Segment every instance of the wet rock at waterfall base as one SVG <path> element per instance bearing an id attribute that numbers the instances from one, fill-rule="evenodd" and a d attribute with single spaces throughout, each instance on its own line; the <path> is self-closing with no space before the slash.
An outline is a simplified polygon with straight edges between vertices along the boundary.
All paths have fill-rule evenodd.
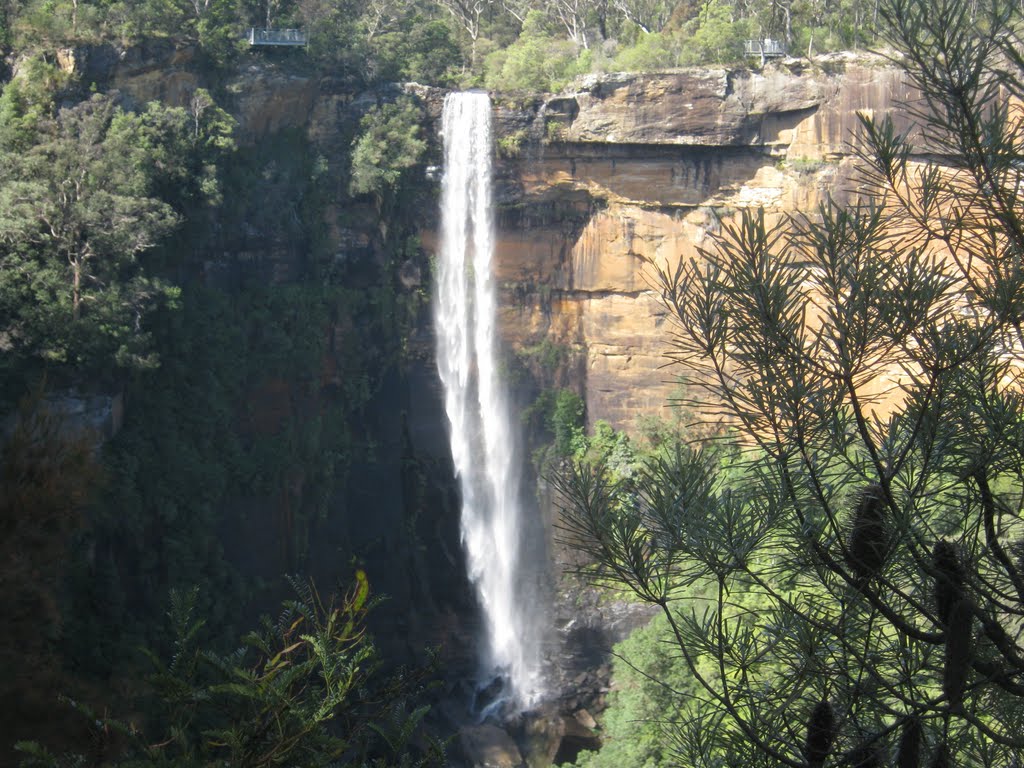
<path id="1" fill-rule="evenodd" d="M 583 724 L 578 715 L 573 717 L 565 716 L 561 718 L 562 728 L 557 750 L 552 760 L 552 764 L 559 765 L 563 763 L 574 763 L 581 751 L 596 751 L 600 749 L 601 743 L 600 737 L 592 727 Z M 591 717 L 590 720 L 596 728 L 596 723 Z"/>
<path id="2" fill-rule="evenodd" d="M 508 679 L 503 675 L 497 675 L 489 683 L 478 686 L 474 691 L 472 709 L 481 722 L 491 718 L 503 718 L 508 715 L 512 705 L 509 700 Z"/>
<path id="3" fill-rule="evenodd" d="M 582 724 L 577 717 L 561 712 L 557 705 L 552 703 L 536 711 L 523 715 L 519 728 L 514 731 L 527 757 L 528 764 L 532 766 L 547 766 L 575 762 L 580 752 L 586 750 L 598 750 L 601 744 L 599 734 L 594 730 Z"/>
<path id="4" fill-rule="evenodd" d="M 524 765 L 522 756 L 516 743 L 506 731 L 494 725 L 483 724 L 462 727 L 459 732 L 459 741 L 466 763 L 474 768 L 519 768 Z"/>
<path id="5" fill-rule="evenodd" d="M 598 725 L 595 719 L 587 709 L 581 709 L 574 713 L 574 716 L 578 723 L 585 728 L 593 731 L 597 729 Z"/>

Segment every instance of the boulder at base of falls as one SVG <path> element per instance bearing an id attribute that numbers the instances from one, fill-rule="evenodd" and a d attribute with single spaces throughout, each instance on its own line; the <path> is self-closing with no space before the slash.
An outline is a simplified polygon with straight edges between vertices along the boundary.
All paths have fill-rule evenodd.
<path id="1" fill-rule="evenodd" d="M 601 742 L 592 717 L 587 712 L 586 717 L 594 724 L 592 728 L 583 724 L 578 717 L 558 711 L 554 706 L 548 705 L 541 711 L 529 714 L 524 717 L 520 742 L 523 746 L 529 765 L 549 766 L 575 761 L 582 750 L 600 750 Z"/>
<path id="2" fill-rule="evenodd" d="M 472 726 L 463 726 L 459 732 L 459 740 L 468 765 L 478 768 L 520 768 L 523 764 L 522 756 L 515 742 L 507 732 L 496 726 L 487 724 Z"/>

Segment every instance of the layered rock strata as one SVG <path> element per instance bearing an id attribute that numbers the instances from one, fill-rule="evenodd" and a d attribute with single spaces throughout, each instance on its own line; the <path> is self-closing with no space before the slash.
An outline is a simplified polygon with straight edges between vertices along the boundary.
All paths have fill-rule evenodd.
<path id="1" fill-rule="evenodd" d="M 644 415 L 665 416 L 665 405 L 680 394 L 673 369 L 665 366 L 670 348 L 669 318 L 660 301 L 655 272 L 699 255 L 709 236 L 736 219 L 742 209 L 763 207 L 770 219 L 813 212 L 827 196 L 841 198 L 854 190 L 852 149 L 862 113 L 892 113 L 898 125 L 904 123 L 899 106 L 913 95 L 900 71 L 872 60 L 836 58 L 827 62 L 833 73 L 791 62 L 761 73 L 718 70 L 685 70 L 647 74 L 593 76 L 582 80 L 575 91 L 528 105 L 507 105 L 497 113 L 504 147 L 516 150 L 501 163 L 498 269 L 505 296 L 502 328 L 510 344 L 527 349 L 544 339 L 572 350 L 580 361 L 578 385 L 585 397 L 589 422 L 604 420 L 619 428 L 633 429 Z"/>

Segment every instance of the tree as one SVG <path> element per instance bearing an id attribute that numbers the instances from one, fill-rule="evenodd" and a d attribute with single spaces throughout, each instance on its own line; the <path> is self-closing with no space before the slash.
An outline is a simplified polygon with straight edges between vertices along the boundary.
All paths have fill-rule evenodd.
<path id="1" fill-rule="evenodd" d="M 659 32 L 669 20 L 675 4 L 661 0 L 613 0 L 614 8 L 627 20 L 636 25 L 646 33 Z"/>
<path id="2" fill-rule="evenodd" d="M 53 114 L 52 74 L 37 62 L 29 66 L 0 94 L 0 245 L 0 327 L 15 358 L 109 373 L 116 367 L 138 368 L 155 364 L 146 323 L 152 311 L 163 303 L 176 301 L 178 290 L 159 276 L 180 265 L 193 248 L 165 249 L 173 232 L 210 237 L 215 228 L 212 216 L 222 199 L 220 172 L 226 155 L 234 150 L 233 121 L 202 88 L 195 91 L 186 110 L 151 103 L 139 114 L 123 111 L 115 94 L 99 95 Z M 166 261 L 156 265 L 157 253 Z"/>
<path id="3" fill-rule="evenodd" d="M 492 0 L 436 0 L 466 32 L 469 36 L 474 46 L 480 35 L 481 19 L 483 14 L 492 5 Z"/>
<path id="4" fill-rule="evenodd" d="M 208 91 L 198 87 L 191 95 L 186 107 L 167 107 L 157 102 L 150 102 L 139 116 L 140 125 L 136 145 L 145 152 L 150 173 L 152 194 L 172 206 L 183 221 L 185 231 L 201 243 L 204 237 L 211 237 L 218 227 L 214 217 L 223 201 L 222 174 L 226 159 L 237 149 L 234 139 L 235 120 L 217 104 Z"/>
<path id="5" fill-rule="evenodd" d="M 567 35 L 573 43 L 583 48 L 589 48 L 587 33 L 587 16 L 591 3 L 587 0 L 545 0 L 545 7 L 549 15 L 558 20 L 564 28 Z"/>
<path id="6" fill-rule="evenodd" d="M 351 194 L 374 194 L 379 198 L 386 192 L 396 187 L 404 171 L 416 165 L 425 151 L 426 143 L 419 137 L 420 109 L 411 98 L 401 97 L 394 102 L 372 107 L 362 120 L 360 125 L 361 133 L 353 143 L 350 189 Z"/>
<path id="7" fill-rule="evenodd" d="M 5 247 L 0 262 L 0 300 L 6 309 L 3 327 L 9 349 L 61 363 L 146 365 L 152 362 L 145 347 L 144 318 L 150 309 L 174 294 L 174 289 L 142 270 L 138 259 L 175 227 L 179 219 L 171 207 L 151 194 L 152 172 L 139 118 L 121 110 L 110 95 L 97 95 L 85 102 L 59 111 L 55 118 L 38 121 L 38 133 L 27 142 L 22 134 L 4 155 L 0 175 L 0 242 Z"/>
<path id="8" fill-rule="evenodd" d="M 369 50 L 366 65 L 368 79 L 401 82 L 439 83 L 462 67 L 462 53 L 457 43 L 455 28 L 432 2 L 399 2 L 395 0 L 379 0 L 368 5 L 360 20 L 360 26 Z"/>
<path id="9" fill-rule="evenodd" d="M 900 132 L 889 118 L 862 118 L 859 185 L 843 199 L 831 199 L 813 215 L 769 226 L 763 212 L 746 213 L 701 261 L 659 270 L 660 286 L 676 323 L 675 354 L 704 413 L 727 416 L 745 460 L 727 471 L 712 452 L 686 446 L 620 481 L 601 468 L 578 467 L 561 479 L 566 535 L 593 557 L 596 577 L 630 587 L 639 598 L 661 608 L 670 641 L 699 687 L 700 698 L 679 702 L 683 713 L 670 728 L 678 762 L 685 765 L 844 766 L 1014 766 L 1024 751 L 1024 384 L 1020 365 L 1024 351 L 1024 205 L 1021 200 L 1024 78 L 1020 6 L 1001 0 L 972 6 L 953 0 L 887 0 L 879 7 L 896 60 L 920 95 L 905 107 L 912 123 Z"/>
<path id="10" fill-rule="evenodd" d="M 743 41 L 751 36 L 752 32 L 750 19 L 738 18 L 733 5 L 725 0 L 709 0 L 703 6 L 697 18 L 691 21 L 692 33 L 683 46 L 685 54 L 684 63 L 692 65 L 700 63 L 729 63 L 741 60 L 743 56 Z"/>
<path id="11" fill-rule="evenodd" d="M 203 52 L 215 62 L 224 63 L 230 59 L 239 41 L 238 18 L 234 2 L 228 0 L 165 0 L 165 6 L 177 20 L 179 26 L 170 33 L 176 36 L 184 34 L 198 42 Z M 266 17 L 269 22 L 272 18 L 272 5 L 278 5 L 272 0 L 267 0 Z"/>
<path id="12" fill-rule="evenodd" d="M 340 67 L 342 72 L 357 72 L 361 70 L 365 52 L 357 26 L 364 9 L 363 4 L 354 0 L 297 0 L 297 16 L 302 26 L 307 30 L 310 39 L 307 48 L 308 55 L 322 67 L 327 66 L 335 70 Z"/>
<path id="13" fill-rule="evenodd" d="M 579 50 L 577 45 L 559 34 L 553 34 L 548 25 L 548 20 L 539 10 L 533 10 L 528 13 L 519 38 L 507 48 L 490 54 L 485 61 L 485 82 L 488 87 L 506 90 L 522 90 L 538 92 L 551 92 L 559 88 L 572 77 L 579 73 Z"/>

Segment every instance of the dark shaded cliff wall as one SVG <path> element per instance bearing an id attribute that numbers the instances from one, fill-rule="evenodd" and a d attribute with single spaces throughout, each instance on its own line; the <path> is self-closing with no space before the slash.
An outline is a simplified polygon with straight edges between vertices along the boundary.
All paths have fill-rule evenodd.
<path id="1" fill-rule="evenodd" d="M 233 590 L 243 599 L 222 618 L 240 629 L 288 595 L 283 573 L 308 573 L 326 590 L 347 582 L 356 567 L 366 568 L 374 592 L 388 597 L 372 614 L 377 642 L 389 665 L 420 661 L 429 645 L 442 648 L 442 662 L 455 673 L 472 667 L 475 606 L 465 578 L 458 529 L 458 500 L 447 444 L 447 428 L 434 359 L 429 300 L 430 255 L 418 245 L 416 235 L 436 219 L 435 185 L 420 166 L 407 173 L 397 191 L 381 197 L 353 197 L 348 190 L 350 153 L 362 116 L 375 105 L 407 95 L 425 105 L 422 89 L 387 86 L 368 92 L 353 92 L 348 84 L 310 70 L 299 56 L 256 53 L 242 59 L 236 73 L 218 82 L 207 81 L 191 50 L 158 43 L 122 52 L 97 47 L 62 51 L 57 60 L 75 80 L 102 90 L 116 90 L 130 107 L 153 101 L 187 107 L 197 87 L 209 88 L 237 122 L 238 151 L 227 169 L 226 198 L 214 230 L 190 259 L 182 303 L 223 303 L 227 310 L 250 313 L 238 323 L 243 339 L 196 342 L 231 345 L 210 354 L 246 365 L 247 381 L 233 381 L 231 412 L 219 425 L 259 476 L 226 480 L 217 488 L 193 487 L 211 510 L 202 521 L 216 537 L 194 567 L 218 589 Z M 161 553 L 157 565 L 146 565 L 147 548 L 162 551 L 179 526 L 197 526 L 184 511 L 174 521 L 144 508 L 142 530 L 127 536 L 105 511 L 83 535 L 74 604 L 100 598 L 102 583 L 118 577 L 125 587 L 110 618 L 131 606 L 161 616 L 167 588 L 188 577 Z M 123 430 L 109 445 L 116 454 L 130 440 L 159 442 L 167 436 L 144 434 L 156 397 L 144 379 L 125 385 Z M 182 370 L 202 359 L 200 355 L 180 356 L 165 348 L 165 373 L 202 381 L 211 370 Z M 82 647 L 83 662 L 100 670 L 111 667 L 117 648 Z M 101 621 L 82 637 L 115 633 Z M 205 418 L 202 402 L 189 410 L 189 417 Z M 204 397 L 201 385 L 181 397 Z M 277 355 L 264 364 L 247 355 Z M 144 586 L 136 576 L 142 570 L 152 579 Z M 216 458 L 230 464 L 235 458 L 226 451 Z"/>

